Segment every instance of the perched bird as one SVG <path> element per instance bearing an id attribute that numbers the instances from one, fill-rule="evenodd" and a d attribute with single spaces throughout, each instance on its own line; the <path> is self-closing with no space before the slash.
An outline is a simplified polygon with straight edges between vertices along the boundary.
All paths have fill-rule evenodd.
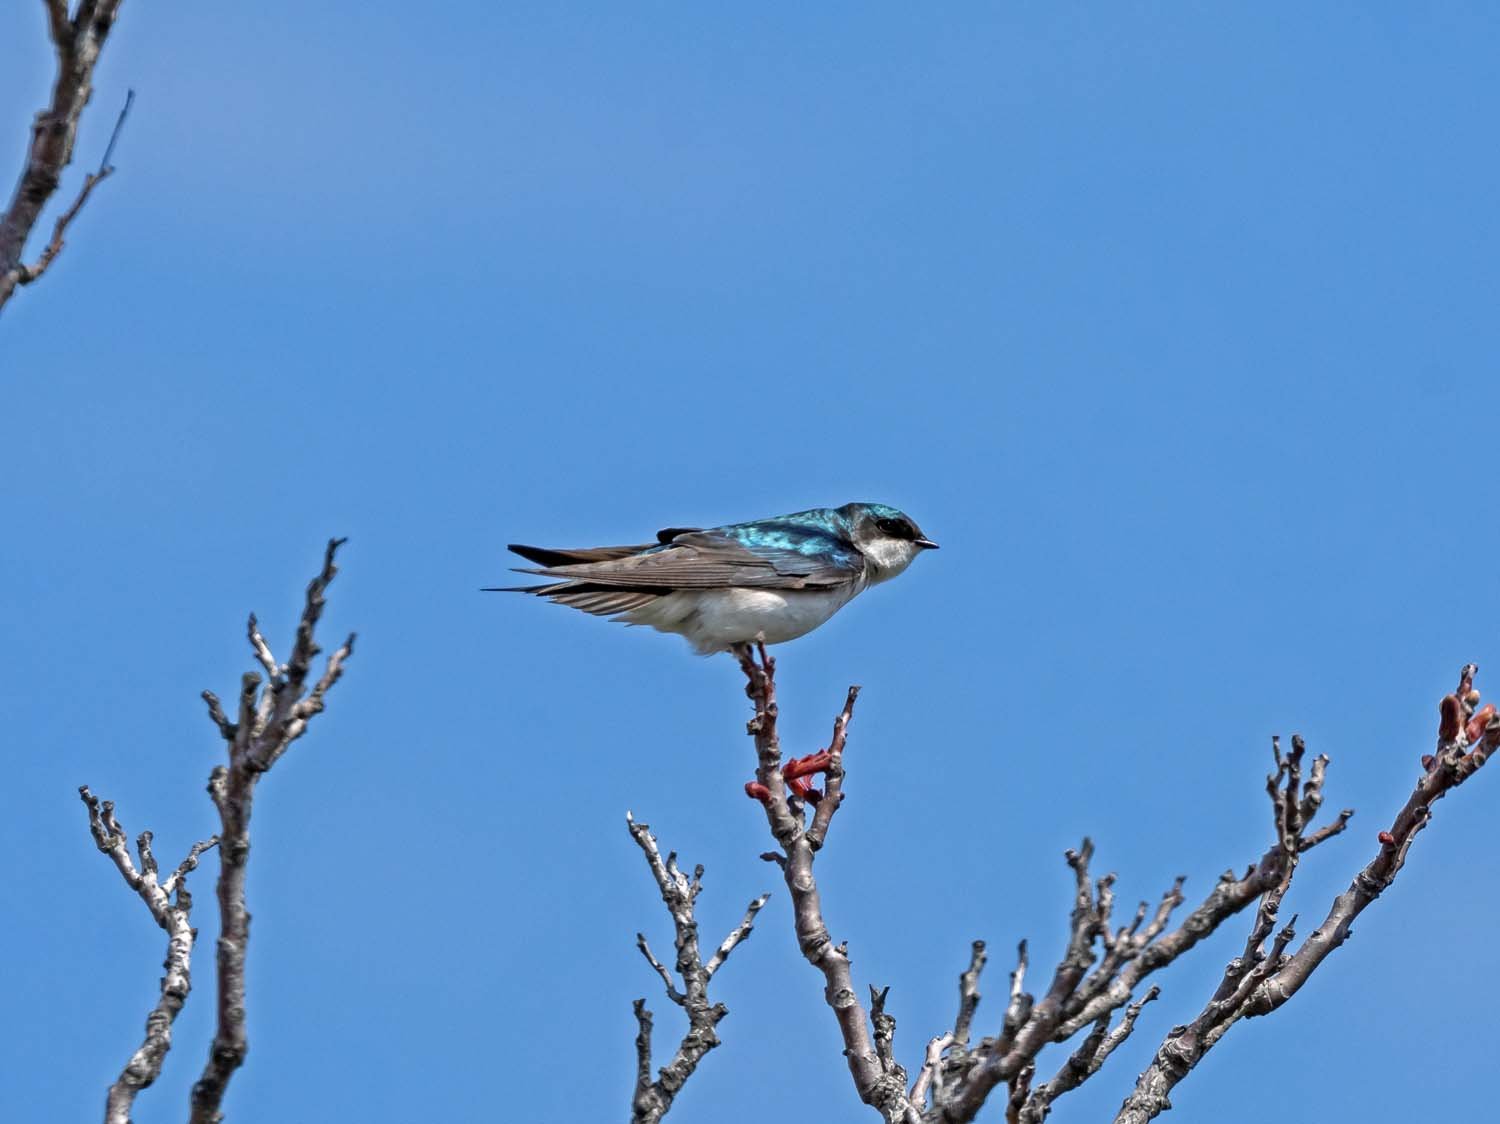
<path id="1" fill-rule="evenodd" d="M 517 571 L 557 580 L 548 584 L 490 590 L 531 593 L 589 613 L 684 636 L 700 654 L 728 651 L 755 641 L 773 644 L 793 640 L 815 629 L 866 588 L 901 574 L 920 551 L 937 547 L 904 512 L 882 504 L 852 503 L 836 508 L 818 508 L 767 519 L 712 528 L 670 528 L 659 531 L 656 543 L 574 549 L 552 549 L 513 544 L 508 549 L 537 565 Z"/>

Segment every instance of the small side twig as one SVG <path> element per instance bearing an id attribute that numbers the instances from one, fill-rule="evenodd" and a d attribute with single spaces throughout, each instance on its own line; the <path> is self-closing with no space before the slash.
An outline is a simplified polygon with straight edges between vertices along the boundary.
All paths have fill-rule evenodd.
<path id="1" fill-rule="evenodd" d="M 1129 1004 L 1118 1025 L 1110 1030 L 1109 1015 L 1101 1016 L 1081 1045 L 1072 1053 L 1052 1079 L 1032 1089 L 1020 1106 L 1016 1114 L 1019 1124 L 1040 1124 L 1049 1114 L 1053 1102 L 1064 1093 L 1075 1089 L 1098 1071 L 1115 1049 L 1129 1037 L 1144 1006 L 1159 996 L 1159 988 L 1153 985 L 1141 999 Z"/>
<path id="2" fill-rule="evenodd" d="M 55 221 L 51 238 L 33 265 L 18 264 L 14 269 L 14 288 L 33 283 L 43 275 L 64 249 L 66 231 L 82 209 L 96 186 L 114 173 L 115 168 L 108 162 L 134 100 L 134 90 L 128 90 L 125 102 L 120 111 L 103 157 L 97 170 L 88 174 L 73 202 Z M 0 279 L 0 293 L 4 290 L 5 282 Z"/>
<path id="3" fill-rule="evenodd" d="M 923 1064 L 917 1078 L 908 1094 L 908 1098 L 914 1110 L 920 1115 L 928 1106 L 929 1087 L 933 1089 L 941 1096 L 941 1070 L 944 1051 L 954 1044 L 954 1037 L 951 1032 L 947 1032 L 930 1040 L 927 1046 Z"/>

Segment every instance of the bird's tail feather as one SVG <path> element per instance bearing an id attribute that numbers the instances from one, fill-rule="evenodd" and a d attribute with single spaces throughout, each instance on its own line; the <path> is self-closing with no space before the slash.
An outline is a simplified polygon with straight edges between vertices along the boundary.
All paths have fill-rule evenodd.
<path id="1" fill-rule="evenodd" d="M 599 616 L 613 616 L 644 607 L 657 599 L 659 592 L 614 588 L 598 584 L 575 581 L 565 581 L 551 584 L 515 587 L 485 587 L 480 591 L 527 593 L 546 597 L 554 602 Z"/>

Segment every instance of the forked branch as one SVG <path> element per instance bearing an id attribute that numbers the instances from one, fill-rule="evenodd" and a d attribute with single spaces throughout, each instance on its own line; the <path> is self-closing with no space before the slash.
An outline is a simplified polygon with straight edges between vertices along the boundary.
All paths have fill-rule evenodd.
<path id="1" fill-rule="evenodd" d="M 191 1124 L 216 1124 L 223 1119 L 220 1107 L 233 1072 L 243 1063 L 248 1047 L 246 1024 L 245 961 L 249 935 L 249 914 L 246 903 L 246 873 L 250 847 L 251 810 L 257 783 L 324 708 L 326 694 L 338 680 L 355 644 L 352 632 L 328 660 L 323 673 L 309 689 L 307 681 L 319 649 L 313 636 L 325 605 L 325 592 L 337 572 L 335 556 L 344 539 L 329 540 L 322 568 L 309 584 L 290 657 L 285 664 L 277 663 L 253 613 L 246 629 L 253 657 L 266 676 L 253 670 L 242 675 L 235 720 L 230 720 L 216 694 L 203 691 L 211 721 L 226 744 L 228 762 L 213 769 L 207 788 L 219 813 L 221 870 L 217 890 L 221 926 L 216 959 L 218 990 L 216 1028 L 209 1059 L 191 1094 Z"/>
<path id="2" fill-rule="evenodd" d="M 1171 928 L 1173 916 L 1185 900 L 1179 876 L 1154 908 L 1142 902 L 1124 924 L 1113 919 L 1115 875 L 1094 877 L 1090 870 L 1094 849 L 1089 839 L 1064 855 L 1073 875 L 1073 905 L 1065 949 L 1039 997 L 1027 990 L 1028 949 L 1022 941 L 1000 1025 L 993 1035 L 973 1040 L 982 973 L 989 957 L 983 942 L 974 942 L 968 968 L 960 975 L 958 1007 L 952 1028 L 931 1040 L 910 1089 L 894 1048 L 895 1019 L 887 1009 L 888 991 L 871 989 L 868 1008 L 854 986 L 845 944 L 833 942 L 825 921 L 813 865 L 841 801 L 846 741 L 858 689 L 851 688 L 827 749 L 783 762 L 779 740 L 774 660 L 759 646 L 737 652 L 755 711 L 747 729 L 756 741 L 757 771 L 745 791 L 761 804 L 779 850 L 767 856 L 778 861 L 791 894 L 796 937 L 806 959 L 821 972 L 856 1092 L 890 1124 L 961 1124 L 974 1119 L 996 1089 L 1003 1086 L 1007 1119 L 1014 1124 L 1040 1124 L 1058 1098 L 1094 1076 L 1133 1030 L 1143 1007 L 1160 993 L 1154 985 L 1135 996 L 1144 979 L 1177 960 L 1237 913 L 1260 901 L 1251 945 L 1258 950 L 1270 936 L 1280 902 L 1301 854 L 1343 830 L 1353 812 L 1346 810 L 1323 827 L 1311 828 L 1322 801 L 1327 759 L 1319 756 L 1303 774 L 1305 748 L 1298 737 L 1288 755 L 1275 745 L 1277 771 L 1268 781 L 1275 829 L 1274 844 L 1239 876 L 1229 870 L 1180 924 Z M 1214 1008 L 1215 1025 L 1265 987 L 1292 934 L 1285 928 L 1265 954 L 1248 952 Z M 1068 1041 L 1087 1028 L 1088 1033 L 1047 1081 L 1034 1085 L 1039 1055 L 1048 1045 Z M 818 773 L 827 779 L 822 792 L 808 779 Z"/>
<path id="3" fill-rule="evenodd" d="M 652 952 L 644 934 L 637 933 L 637 948 L 663 983 L 668 999 L 684 1010 L 689 1025 L 672 1058 L 652 1078 L 652 1043 L 653 1017 L 641 997 L 633 1005 L 639 1028 L 637 1038 L 637 1077 L 632 1104 L 632 1124 L 655 1124 L 668 1112 L 680 1090 L 707 1053 L 720 1044 L 715 1029 L 728 1012 L 723 1003 L 710 1003 L 708 989 L 711 980 L 735 948 L 751 934 L 756 916 L 770 897 L 765 893 L 751 902 L 741 920 L 705 961 L 701 951 L 694 906 L 701 889 L 703 866 L 696 866 L 690 878 L 679 868 L 675 852 L 663 858 L 647 824 L 637 822 L 627 813 L 629 833 L 642 851 L 673 922 L 676 953 L 675 970 L 682 986 Z"/>
<path id="4" fill-rule="evenodd" d="M 1377 853 L 1334 900 L 1326 916 L 1293 953 L 1286 952 L 1295 937 L 1291 925 L 1284 926 L 1267 949 L 1277 913 L 1296 866 L 1295 857 L 1285 863 L 1281 878 L 1264 896 L 1243 955 L 1229 964 L 1215 993 L 1194 1021 L 1169 1033 L 1116 1117 L 1116 1124 L 1143 1124 L 1171 1108 L 1169 1093 L 1239 1019 L 1270 1014 L 1291 999 L 1328 956 L 1347 939 L 1353 922 L 1396 878 L 1417 835 L 1431 820 L 1433 804 L 1476 773 L 1500 745 L 1500 720 L 1492 703 L 1479 708 L 1480 696 L 1473 683 L 1478 667 L 1470 663 L 1461 670 L 1458 688 L 1440 702 L 1436 752 L 1422 757 L 1423 773 L 1389 829 L 1379 832 Z M 1324 757 L 1313 764 L 1314 799 L 1296 803 L 1286 799 L 1278 808 L 1278 824 L 1285 827 L 1284 846 L 1296 841 L 1298 853 L 1321 841 L 1327 830 L 1303 836 L 1307 809 L 1316 807 Z M 1300 739 L 1294 737 L 1292 754 L 1284 760 L 1277 751 L 1278 777 L 1286 775 L 1288 792 L 1298 772 L 1303 749 Z"/>
<path id="5" fill-rule="evenodd" d="M 778 713 L 775 690 L 775 661 L 760 644 L 753 650 L 745 645 L 735 652 L 747 679 L 746 691 L 755 708 L 747 729 L 756 742 L 757 762 L 755 780 L 746 785 L 747 794 L 760 802 L 780 852 L 770 854 L 780 867 L 791 898 L 796 936 L 804 957 L 824 976 L 826 999 L 838 1023 L 848 1066 L 860 1099 L 878 1110 L 888 1122 L 918 1120 L 909 1100 L 905 1070 L 895 1062 L 890 1047 L 896 1020 L 884 1012 L 884 992 L 879 993 L 881 1022 L 873 1024 L 855 989 L 846 945 L 835 944 L 825 923 L 813 867 L 816 852 L 824 845 L 834 814 L 842 803 L 843 755 L 859 687 L 850 687 L 842 710 L 836 718 L 828 749 L 783 764 L 777 725 Z M 806 777 L 821 772 L 826 776 L 826 791 L 812 788 Z M 809 824 L 808 804 L 816 808 Z"/>
<path id="6" fill-rule="evenodd" d="M 197 933 L 189 921 L 193 902 L 186 885 L 187 875 L 195 869 L 202 854 L 217 844 L 217 837 L 193 844 L 183 861 L 163 880 L 152 847 L 152 832 L 143 831 L 136 839 L 138 864 L 131 856 L 125 831 L 116 819 L 113 801 L 99 801 L 85 784 L 78 791 L 88 811 L 90 830 L 98 850 L 110 858 L 129 888 L 140 897 L 156 923 L 169 937 L 157 1002 L 147 1017 L 144 1038 L 107 1092 L 104 1124 L 129 1124 L 136 1095 L 157 1080 L 172 1044 L 172 1027 L 191 990 L 191 957 Z"/>
<path id="7" fill-rule="evenodd" d="M 218 845 L 221 869 L 217 886 L 221 931 L 217 949 L 217 1026 L 208 1064 L 192 1092 L 191 1119 L 197 1124 L 221 1121 L 220 1105 L 232 1073 L 246 1053 L 244 970 L 249 918 L 244 897 L 251 803 L 257 780 L 304 731 L 311 718 L 323 709 L 324 699 L 354 649 L 352 633 L 329 660 L 321 677 L 309 690 L 305 683 L 318 649 L 312 637 L 324 605 L 324 592 L 336 573 L 335 554 L 343 539 L 328 543 L 322 569 L 309 585 L 291 660 L 278 666 L 252 615 L 248 629 L 252 651 L 269 678 L 263 690 L 256 672 L 243 677 L 235 720 L 231 721 L 213 692 L 203 692 L 211 721 L 228 747 L 228 764 L 214 769 L 208 787 L 221 819 L 221 833 L 194 845 L 175 869 L 162 879 L 149 831 L 138 835 L 134 858 L 111 801 L 98 801 L 86 785 L 79 789 L 97 849 L 109 856 L 128 886 L 142 899 L 157 924 L 168 934 L 168 949 L 159 1000 L 148 1017 L 145 1038 L 107 1093 L 105 1124 L 129 1124 L 136 1094 L 156 1081 L 172 1043 L 172 1027 L 191 990 L 190 964 L 196 933 L 189 920 L 193 903 L 185 882 L 204 852 Z M 67 17 L 61 2 L 50 9 L 57 21 Z"/>

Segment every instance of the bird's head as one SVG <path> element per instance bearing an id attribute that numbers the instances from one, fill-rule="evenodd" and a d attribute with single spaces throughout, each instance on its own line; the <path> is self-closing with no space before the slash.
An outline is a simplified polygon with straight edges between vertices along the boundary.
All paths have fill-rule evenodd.
<path id="1" fill-rule="evenodd" d="M 867 561 L 869 579 L 872 584 L 897 576 L 907 567 L 917 554 L 927 549 L 936 549 L 938 544 L 928 539 L 913 520 L 898 509 L 878 503 L 851 503 L 838 510 L 848 521 L 851 540 Z"/>

